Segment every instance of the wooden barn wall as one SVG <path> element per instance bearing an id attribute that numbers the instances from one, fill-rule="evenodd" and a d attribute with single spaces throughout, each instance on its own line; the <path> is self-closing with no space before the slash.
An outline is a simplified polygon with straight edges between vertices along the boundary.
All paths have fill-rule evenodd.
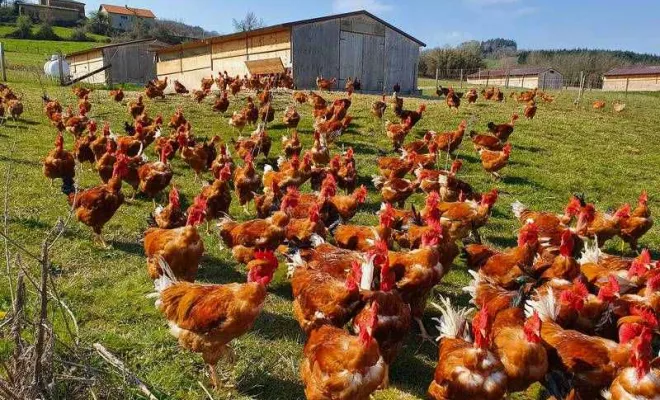
<path id="1" fill-rule="evenodd" d="M 326 21 L 295 26 L 292 29 L 292 46 L 294 83 L 297 88 L 315 88 L 317 75 L 329 78 L 339 77 L 340 62 L 340 19 Z"/>
<path id="2" fill-rule="evenodd" d="M 402 93 L 409 93 L 417 90 L 417 70 L 419 59 L 420 45 L 395 31 L 387 27 L 385 33 L 385 90 L 392 91 L 392 87 L 398 82 L 401 87 Z"/>
<path id="3" fill-rule="evenodd" d="M 179 52 L 161 53 L 157 65 L 157 74 L 160 80 L 166 77 L 171 80 L 177 79 L 190 90 L 199 88 L 203 77 L 216 76 L 220 72 L 226 71 L 232 76 L 249 74 L 245 64 L 245 60 L 256 60 L 280 57 L 285 67 L 291 67 L 290 31 L 287 29 L 279 31 L 245 38 L 231 40 L 185 50 Z M 171 85 L 168 89 L 173 90 Z"/>
<path id="4" fill-rule="evenodd" d="M 111 84 L 116 83 L 124 83 L 145 84 L 152 79 L 156 77 L 156 70 L 154 58 L 154 54 L 148 51 L 148 43 L 140 43 L 140 44 L 124 46 L 106 49 L 104 51 L 105 62 L 113 65 L 108 71 L 106 78 L 107 83 Z"/>
<path id="5" fill-rule="evenodd" d="M 539 74 L 538 81 L 538 87 L 543 90 L 548 89 L 561 89 L 563 85 L 563 76 L 558 72 L 553 70 L 549 70 Z"/>
<path id="6" fill-rule="evenodd" d="M 101 68 L 104 64 L 103 54 L 101 50 L 70 57 L 66 57 L 70 67 L 70 73 L 73 79 L 86 74 L 94 70 Z M 106 84 L 106 78 L 105 71 L 96 74 L 91 76 L 83 80 L 83 82 L 97 84 Z"/>
<path id="7" fill-rule="evenodd" d="M 604 77 L 603 86 L 603 90 L 608 91 L 625 91 L 627 86 L 627 91 L 660 91 L 660 75 L 651 75 L 647 76 L 634 76 L 608 77 Z"/>

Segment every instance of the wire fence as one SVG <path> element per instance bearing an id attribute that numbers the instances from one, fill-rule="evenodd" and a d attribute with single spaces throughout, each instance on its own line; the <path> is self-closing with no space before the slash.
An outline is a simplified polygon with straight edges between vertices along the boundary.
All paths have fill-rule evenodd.
<path id="1" fill-rule="evenodd" d="M 530 69 L 526 72 L 519 66 L 514 67 L 497 69 L 436 69 L 435 74 L 424 78 L 434 79 L 436 83 L 433 87 L 438 87 L 441 81 L 449 81 L 460 88 L 471 86 L 496 86 L 508 88 L 538 88 L 542 90 L 577 90 L 581 88 L 585 90 L 602 89 L 603 83 L 602 75 L 585 71 L 568 75 L 549 69 Z"/>

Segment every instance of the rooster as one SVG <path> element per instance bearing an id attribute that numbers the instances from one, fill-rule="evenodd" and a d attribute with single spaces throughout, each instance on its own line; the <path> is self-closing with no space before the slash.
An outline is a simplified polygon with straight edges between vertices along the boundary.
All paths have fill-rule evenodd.
<path id="1" fill-rule="evenodd" d="M 384 240 L 389 245 L 392 239 L 392 225 L 394 221 L 394 214 L 391 205 L 388 204 L 388 208 L 379 215 L 379 224 L 377 227 L 357 225 L 341 225 L 337 227 L 334 233 L 335 241 L 339 247 L 352 250 L 365 251 L 371 249 L 378 240 Z"/>
<path id="2" fill-rule="evenodd" d="M 487 125 L 488 131 L 490 132 L 499 139 L 505 142 L 508 140 L 509 136 L 513 133 L 514 129 L 515 123 L 519 118 L 518 113 L 513 113 L 513 114 L 509 123 L 500 124 L 496 124 L 490 121 Z"/>
<path id="3" fill-rule="evenodd" d="M 59 131 L 55 143 L 55 148 L 49 152 L 43 161 L 43 173 L 45 177 L 51 180 L 51 186 L 53 185 L 54 179 L 61 178 L 63 181 L 71 184 L 75 175 L 75 158 L 71 153 L 64 149 L 64 139 L 62 133 Z"/>
<path id="4" fill-rule="evenodd" d="M 282 119 L 283 122 L 287 128 L 287 130 L 297 128 L 301 118 L 294 106 L 288 106 Z"/>
<path id="5" fill-rule="evenodd" d="M 172 229 L 150 228 L 144 233 L 144 248 L 147 259 L 147 268 L 149 276 L 154 280 L 163 275 L 162 260 L 168 265 L 173 276 L 180 280 L 194 282 L 197 273 L 199 262 L 204 252 L 204 244 L 197 230 L 196 226 L 205 220 L 206 199 L 198 195 L 188 210 L 188 214 L 185 226 Z"/>
<path id="6" fill-rule="evenodd" d="M 535 211 L 531 210 L 519 201 L 512 203 L 512 210 L 514 215 L 522 225 L 531 220 L 539 228 L 539 239 L 544 247 L 551 246 L 555 247 L 560 245 L 562 234 L 569 229 L 568 226 L 573 219 L 580 214 L 581 208 L 580 198 L 572 196 L 564 209 L 564 214 L 558 214 L 551 212 Z"/>
<path id="7" fill-rule="evenodd" d="M 628 366 L 630 362 L 629 351 L 629 345 L 624 343 L 619 344 L 613 341 L 603 338 L 584 334 L 574 330 L 563 329 L 556 321 L 559 315 L 559 309 L 552 287 L 546 294 L 539 296 L 538 300 L 527 300 L 525 307 L 526 314 L 529 318 L 536 311 L 542 321 L 541 332 L 541 338 L 546 347 L 556 353 L 560 368 L 573 375 L 573 384 L 577 391 L 585 398 L 597 398 L 601 390 L 610 384 L 620 369 Z"/>
<path id="8" fill-rule="evenodd" d="M 298 188 L 304 184 L 311 177 L 312 161 L 312 157 L 308 152 L 303 158 L 302 163 L 297 156 L 293 156 L 290 163 L 290 168 L 287 168 L 281 165 L 281 170 L 276 172 L 269 164 L 264 167 L 263 182 L 263 187 L 273 187 L 273 182 L 277 182 L 279 189 L 283 190 L 291 186 Z"/>
<path id="9" fill-rule="evenodd" d="M 220 150 L 217 156 L 213 161 L 211 165 L 211 171 L 214 178 L 218 179 L 222 170 L 225 166 L 229 166 L 229 170 L 232 175 L 234 171 L 234 164 L 230 154 L 228 146 L 225 144 L 219 146 Z"/>
<path id="10" fill-rule="evenodd" d="M 433 380 L 428 388 L 428 396 L 435 400 L 470 399 L 494 400 L 503 398 L 506 391 L 508 382 L 506 372 L 503 365 L 493 352 L 490 351 L 492 322 L 487 312 L 483 309 L 476 314 L 472 321 L 472 329 L 474 343 L 468 341 L 469 335 L 466 331 L 467 327 L 468 309 L 454 309 L 449 300 L 441 297 L 440 304 L 433 304 L 441 312 L 442 318 L 439 322 L 440 338 L 439 357 Z"/>
<path id="11" fill-rule="evenodd" d="M 302 380 L 305 385 L 305 394 L 308 399 L 337 399 L 368 400 L 371 394 L 382 384 L 386 377 L 386 364 L 380 353 L 378 344 L 372 333 L 378 322 L 378 303 L 374 302 L 372 306 L 372 317 L 366 321 L 362 320 L 359 326 L 360 336 L 351 335 L 343 329 L 325 325 L 313 331 L 310 335 L 304 348 L 301 369 Z"/>
<path id="12" fill-rule="evenodd" d="M 328 91 L 332 89 L 332 87 L 336 84 L 337 80 L 336 78 L 333 78 L 329 80 L 328 79 L 324 79 L 320 77 L 316 77 L 316 85 L 319 90 L 324 90 Z"/>
<path id="13" fill-rule="evenodd" d="M 633 251 L 637 251 L 637 247 L 638 241 L 644 234 L 650 230 L 653 225 L 653 219 L 649 208 L 648 207 L 648 196 L 646 191 L 643 191 L 638 198 L 638 203 L 635 209 L 631 212 L 629 217 L 621 221 L 621 229 L 619 235 L 625 243 L 628 243 Z"/>
<path id="14" fill-rule="evenodd" d="M 140 182 L 139 187 L 141 192 L 146 194 L 149 197 L 153 198 L 168 186 L 173 176 L 173 172 L 168 162 L 168 155 L 174 152 L 171 146 L 167 145 L 162 148 L 159 161 L 153 163 L 145 164 L 139 167 L 138 171 L 138 175 Z"/>
<path id="15" fill-rule="evenodd" d="M 467 101 L 468 101 L 468 104 L 472 104 L 477 102 L 478 96 L 477 90 L 474 88 L 473 88 L 469 90 L 465 96 Z"/>
<path id="16" fill-rule="evenodd" d="M 448 92 L 446 96 L 446 103 L 450 110 L 456 111 L 457 113 L 460 106 L 460 99 L 456 94 L 453 88 L 450 87 Z"/>
<path id="17" fill-rule="evenodd" d="M 168 205 L 164 207 L 160 206 L 157 206 L 150 217 L 150 226 L 155 227 L 153 226 L 163 229 L 172 229 L 181 227 L 186 224 L 186 217 L 181 209 L 179 193 L 176 187 L 172 186 L 168 196 Z"/>
<path id="18" fill-rule="evenodd" d="M 295 155 L 299 157 L 302 150 L 302 144 L 300 141 L 298 131 L 294 128 L 291 132 L 291 137 L 289 138 L 286 136 L 282 136 L 282 147 L 286 158 L 289 159 Z"/>
<path id="19" fill-rule="evenodd" d="M 257 252 L 255 259 L 248 264 L 247 283 L 234 283 L 219 285 L 179 282 L 173 277 L 165 275 L 154 283 L 160 295 L 157 305 L 167 318 L 171 333 L 177 338 L 180 345 L 194 352 L 201 353 L 205 363 L 209 366 L 211 381 L 214 387 L 218 387 L 216 368 L 217 362 L 224 357 L 231 356 L 232 352 L 228 345 L 232 340 L 244 334 L 251 328 L 263 307 L 267 292 L 266 288 L 271 281 L 278 266 L 277 260 L 272 252 Z"/>
<path id="20" fill-rule="evenodd" d="M 382 100 L 377 100 L 372 103 L 371 110 L 371 114 L 379 120 L 382 120 L 385 114 L 387 107 L 386 98 L 385 100 L 386 95 L 384 93 L 382 96 Z"/>
<path id="21" fill-rule="evenodd" d="M 203 187 L 200 195 L 206 199 L 206 207 L 205 214 L 207 222 L 207 232 L 209 232 L 209 221 L 228 215 L 229 209 L 231 202 L 231 190 L 229 183 L 231 180 L 231 172 L 229 164 L 225 164 L 223 168 L 219 173 L 217 178 L 210 184 L 206 185 Z"/>
<path id="22" fill-rule="evenodd" d="M 196 146 L 189 146 L 186 135 L 180 134 L 177 139 L 179 144 L 180 155 L 184 162 L 192 168 L 195 174 L 195 182 L 199 179 L 201 174 L 205 171 L 209 169 L 216 156 L 215 146 L 220 140 L 219 136 L 215 136 L 210 140 L 204 143 L 197 144 Z"/>
<path id="23" fill-rule="evenodd" d="M 434 141 L 438 146 L 438 150 L 446 152 L 452 154 L 456 151 L 462 142 L 467 126 L 467 121 L 463 120 L 458 126 L 456 130 L 447 132 L 439 133 L 434 132 L 430 131 L 434 139 Z"/>
<path id="24" fill-rule="evenodd" d="M 205 98 L 207 97 L 211 90 L 207 89 L 203 89 L 205 90 L 193 90 L 192 95 L 194 99 L 198 104 L 202 103 Z"/>
<path id="25" fill-rule="evenodd" d="M 102 135 L 94 140 L 91 144 L 90 147 L 94 155 L 97 162 L 106 152 L 108 143 L 114 150 L 117 148 L 117 144 L 114 139 L 108 122 L 105 122 L 102 131 Z"/>
<path id="26" fill-rule="evenodd" d="M 443 202 L 437 206 L 442 217 L 440 220 L 448 235 L 455 240 L 459 240 L 464 238 L 471 234 L 477 242 L 481 242 L 478 229 L 485 225 L 489 218 L 493 206 L 497 200 L 498 196 L 498 190 L 494 189 L 490 192 L 482 194 L 479 202 L 473 201 Z"/>
<path id="27" fill-rule="evenodd" d="M 401 110 L 397 115 L 400 119 L 403 124 L 409 119 L 408 126 L 409 124 L 410 128 L 414 127 L 417 123 L 422 118 L 423 114 L 426 110 L 426 104 L 421 104 L 416 111 L 408 110 Z"/>
<path id="28" fill-rule="evenodd" d="M 352 261 L 348 274 L 342 270 L 335 270 L 325 265 L 309 264 L 303 260 L 299 252 L 293 258 L 289 267 L 292 272 L 291 283 L 293 295 L 293 314 L 303 331 L 308 334 L 324 325 L 330 325 L 342 328 L 356 313 L 360 305 L 359 287 L 362 274 L 360 261 Z M 367 264 L 367 268 L 373 267 Z"/>
<path id="29" fill-rule="evenodd" d="M 509 308 L 500 312 L 495 316 L 492 329 L 493 335 L 493 351 L 502 363 L 507 376 L 508 388 L 509 392 L 515 392 L 524 390 L 534 383 L 543 380 L 548 369 L 548 358 L 546 350 L 541 342 L 541 332 L 542 322 L 537 312 L 533 313 L 531 317 L 526 320 L 522 308 Z"/>
<path id="30" fill-rule="evenodd" d="M 109 91 L 109 96 L 116 102 L 122 102 L 124 98 L 124 93 L 122 89 L 120 88 L 118 89 Z"/>
<path id="31" fill-rule="evenodd" d="M 595 207 L 591 204 L 587 204 L 581 211 L 581 215 L 585 223 L 582 225 L 578 224 L 576 228 L 578 234 L 586 236 L 590 238 L 595 238 L 599 246 L 603 246 L 606 241 L 620 234 L 622 225 L 630 218 L 630 204 L 624 204 L 612 214 L 596 211 Z"/>
<path id="32" fill-rule="evenodd" d="M 177 94 L 185 94 L 189 93 L 189 90 L 182 84 L 177 80 L 174 80 L 174 89 Z"/>
<path id="33" fill-rule="evenodd" d="M 63 185 L 62 190 L 68 197 L 69 203 L 75 211 L 76 218 L 82 223 L 91 227 L 95 236 L 95 242 L 99 243 L 106 249 L 107 245 L 103 239 L 102 234 L 102 228 L 114 215 L 124 201 L 124 196 L 121 190 L 122 180 L 128 173 L 128 159 L 123 155 L 119 155 L 115 163 L 112 176 L 108 183 L 97 186 L 87 190 L 77 191 L 68 185 Z"/>
<path id="34" fill-rule="evenodd" d="M 523 112 L 524 116 L 529 120 L 533 119 L 536 113 L 537 109 L 536 103 L 532 100 L 530 100 L 527 104 Z"/>
<path id="35" fill-rule="evenodd" d="M 261 176 L 255 171 L 252 155 L 248 154 L 245 158 L 243 167 L 237 167 L 234 176 L 234 185 L 236 194 L 240 205 L 244 207 L 246 214 L 249 201 L 253 199 L 255 194 L 262 186 Z"/>
<path id="36" fill-rule="evenodd" d="M 496 253 L 489 257 L 479 269 L 479 273 L 491 281 L 507 289 L 517 286 L 519 279 L 525 275 L 524 268 L 528 268 L 532 266 L 538 247 L 538 227 L 533 223 L 529 223 L 521 228 L 518 237 L 518 246 L 500 253 Z"/>
<path id="37" fill-rule="evenodd" d="M 127 107 L 128 105 L 128 110 L 131 115 L 133 119 L 135 119 L 144 112 L 145 108 L 145 106 L 143 102 L 143 96 L 139 94 L 137 101 L 129 101 Z"/>
<path id="38" fill-rule="evenodd" d="M 367 188 L 363 185 L 355 190 L 351 195 L 335 195 L 329 198 L 328 204 L 329 208 L 329 219 L 332 221 L 339 218 L 341 222 L 350 221 L 356 213 L 359 205 L 363 204 L 366 200 L 367 192 Z"/>
<path id="39" fill-rule="evenodd" d="M 658 358 L 653 359 L 651 343 L 652 341 L 652 334 L 650 329 L 644 327 L 638 336 L 632 340 L 631 345 L 632 348 L 631 361 L 632 366 L 621 370 L 613 382 L 605 396 L 609 399 L 613 400 L 636 399 L 654 399 L 660 397 L 660 371 L 658 368 Z"/>
<path id="40" fill-rule="evenodd" d="M 77 98 L 78 96 L 78 99 L 82 99 L 87 96 L 92 92 L 92 89 L 78 86 L 72 88 L 72 91 Z"/>
<path id="41" fill-rule="evenodd" d="M 406 179 L 394 178 L 387 179 L 377 176 L 372 179 L 375 187 L 381 191 L 382 200 L 387 203 L 397 204 L 399 208 L 403 208 L 406 200 L 416 191 L 420 184 L 418 181 L 412 182 Z"/>
<path id="42" fill-rule="evenodd" d="M 498 172 L 507 165 L 511 152 L 511 144 L 507 143 L 501 151 L 494 151 L 483 149 L 478 150 L 482 166 L 486 172 L 496 179 L 502 178 Z"/>
<path id="43" fill-rule="evenodd" d="M 97 127 L 96 122 L 93 120 L 87 124 L 88 134 L 80 137 L 75 141 L 74 146 L 74 156 L 80 164 L 87 162 L 94 164 L 96 160 L 95 161 L 95 156 L 91 148 L 92 143 L 97 139 L 96 132 Z"/>
<path id="44" fill-rule="evenodd" d="M 394 124 L 389 121 L 386 122 L 385 127 L 387 136 L 392 142 L 394 151 L 398 151 L 401 147 L 407 135 L 410 131 L 412 127 L 412 121 L 409 117 L 401 124 Z"/>

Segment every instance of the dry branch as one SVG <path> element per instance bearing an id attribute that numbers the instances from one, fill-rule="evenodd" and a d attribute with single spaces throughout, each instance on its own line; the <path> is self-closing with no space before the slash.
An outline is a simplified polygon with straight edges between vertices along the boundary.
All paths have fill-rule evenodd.
<path id="1" fill-rule="evenodd" d="M 111 353 L 102 345 L 96 342 L 93 346 L 103 359 L 123 373 L 127 377 L 129 382 L 135 385 L 151 400 L 158 400 L 151 392 L 145 384 L 135 375 L 129 370 L 125 367 L 124 363 Z"/>

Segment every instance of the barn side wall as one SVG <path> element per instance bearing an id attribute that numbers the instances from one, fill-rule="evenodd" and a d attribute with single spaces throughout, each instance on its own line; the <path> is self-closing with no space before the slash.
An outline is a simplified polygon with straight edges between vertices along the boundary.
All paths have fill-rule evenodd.
<path id="1" fill-rule="evenodd" d="M 339 77 L 340 61 L 340 19 L 294 26 L 292 30 L 292 45 L 294 83 L 297 88 L 304 89 L 316 88 L 316 77 L 321 76 L 328 78 Z"/>
<path id="2" fill-rule="evenodd" d="M 533 89 L 538 87 L 539 80 L 538 76 L 525 76 L 524 79 L 521 75 L 520 77 L 508 77 L 508 87 L 516 87 Z M 482 76 L 481 79 L 477 78 L 472 78 L 468 77 L 466 81 L 470 84 L 477 85 L 500 86 L 502 87 L 507 86 L 507 77 L 492 77 L 487 79 L 486 77 Z"/>
<path id="3" fill-rule="evenodd" d="M 106 80 L 108 84 L 119 83 L 124 83 L 145 84 L 156 77 L 156 71 L 154 58 L 154 54 L 148 51 L 148 43 L 139 43 L 139 44 L 123 46 L 105 49 L 104 52 L 105 62 L 112 64 L 106 76 Z"/>
<path id="4" fill-rule="evenodd" d="M 392 91 L 393 86 L 398 82 L 401 87 L 402 93 L 411 93 L 417 91 L 417 81 L 420 46 L 415 42 L 389 28 L 386 28 L 385 35 L 385 91 Z"/>
<path id="5" fill-rule="evenodd" d="M 540 89 L 544 90 L 551 89 L 558 90 L 562 88 L 563 84 L 563 76 L 558 72 L 553 70 L 549 70 L 539 74 L 538 85 Z"/>
<path id="6" fill-rule="evenodd" d="M 626 91 L 626 81 L 628 86 L 628 91 L 660 91 L 660 75 L 653 76 L 641 76 L 619 77 L 603 77 L 603 90 L 612 91 Z"/>
<path id="7" fill-rule="evenodd" d="M 291 53 L 290 30 L 284 29 L 279 31 L 214 43 L 203 46 L 173 52 L 159 53 L 157 67 L 157 75 L 159 79 L 167 78 L 172 81 L 176 79 L 184 85 L 188 90 L 199 89 L 201 85 L 201 78 L 212 76 L 217 76 L 219 72 L 227 71 L 230 76 L 243 76 L 249 73 L 244 61 L 274 58 L 280 58 L 285 69 L 291 67 Z M 168 89 L 173 90 L 171 84 Z"/>
<path id="8" fill-rule="evenodd" d="M 67 62 L 69 63 L 71 76 L 75 79 L 97 69 L 101 68 L 104 64 L 104 58 L 102 50 L 98 50 L 74 56 L 67 57 Z M 102 71 L 83 80 L 83 82 L 95 84 L 106 84 L 106 71 Z"/>

